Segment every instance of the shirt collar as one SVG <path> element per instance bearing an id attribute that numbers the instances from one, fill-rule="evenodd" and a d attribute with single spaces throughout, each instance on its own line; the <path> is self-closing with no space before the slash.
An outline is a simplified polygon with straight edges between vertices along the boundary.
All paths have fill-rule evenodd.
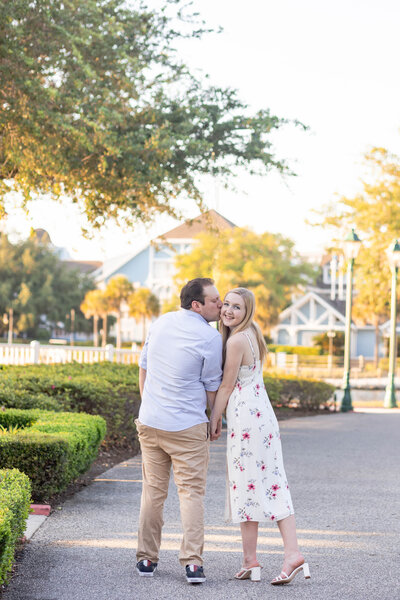
<path id="1" fill-rule="evenodd" d="M 183 309 L 182 307 L 181 311 L 185 314 L 192 317 L 196 318 L 204 322 L 208 325 L 209 325 L 209 322 L 201 315 L 200 314 L 188 309 Z"/>

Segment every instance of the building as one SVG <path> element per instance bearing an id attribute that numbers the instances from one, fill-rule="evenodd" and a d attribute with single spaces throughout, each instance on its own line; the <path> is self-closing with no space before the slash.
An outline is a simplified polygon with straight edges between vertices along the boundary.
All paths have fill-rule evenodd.
<path id="1" fill-rule="evenodd" d="M 335 257 L 325 257 L 322 262 L 321 269 L 321 275 L 317 281 L 316 286 L 309 286 L 303 294 L 294 298 L 291 305 L 280 314 L 278 324 L 272 329 L 271 334 L 274 343 L 285 345 L 300 346 L 313 346 L 313 336 L 330 331 L 345 331 L 345 312 L 346 304 L 345 300 L 346 286 L 343 270 Z M 350 351 L 352 359 L 359 356 L 369 359 L 374 358 L 375 338 L 375 327 L 369 324 L 361 325 L 351 322 L 351 347 Z M 383 355 L 383 344 L 381 342 L 378 354 Z"/>
<path id="2" fill-rule="evenodd" d="M 124 275 L 137 287 L 147 287 L 162 301 L 170 298 L 173 292 L 174 261 L 177 255 L 190 252 L 196 242 L 195 236 L 212 228 L 219 230 L 236 227 L 233 223 L 213 209 L 172 229 L 161 236 L 152 240 L 144 247 L 137 252 L 112 259 L 104 262 L 102 266 L 93 273 L 97 285 L 100 289 L 104 289 L 109 281 L 117 275 Z"/>
<path id="3" fill-rule="evenodd" d="M 161 303 L 173 297 L 173 278 L 175 271 L 175 259 L 177 255 L 190 252 L 196 242 L 195 238 L 198 234 L 211 230 L 223 230 L 237 226 L 213 209 L 193 219 L 188 220 L 155 239 L 137 252 L 119 257 L 106 261 L 92 274 L 99 288 L 104 289 L 112 278 L 118 275 L 124 275 L 136 287 L 145 287 L 151 290 L 159 299 Z M 123 316 L 121 320 L 122 341 L 142 340 L 142 326 L 129 317 L 127 307 L 123 312 Z"/>

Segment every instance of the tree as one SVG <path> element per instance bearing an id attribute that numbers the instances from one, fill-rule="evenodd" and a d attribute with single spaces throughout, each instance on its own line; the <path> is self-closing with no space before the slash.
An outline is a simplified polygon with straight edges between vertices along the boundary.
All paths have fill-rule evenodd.
<path id="1" fill-rule="evenodd" d="M 145 343 L 146 333 L 146 320 L 154 316 L 158 316 L 160 312 L 160 304 L 158 298 L 149 289 L 141 287 L 134 291 L 129 298 L 128 304 L 129 308 L 129 314 L 137 320 L 141 319 L 142 323 L 142 342 Z"/>
<path id="2" fill-rule="evenodd" d="M 15 330 L 30 337 L 48 337 L 58 322 L 65 322 L 66 316 L 72 308 L 76 311 L 76 323 L 80 330 L 84 330 L 85 321 L 79 307 L 87 291 L 94 287 L 93 281 L 88 277 L 68 267 L 60 260 L 48 243 L 29 239 L 13 245 L 5 235 L 0 235 L 0 314 L 6 313 L 12 308 L 14 314 L 13 318 Z"/>
<path id="3" fill-rule="evenodd" d="M 82 205 L 91 225 L 98 228 L 110 218 L 123 220 L 130 225 L 151 220 L 161 213 L 178 216 L 172 201 L 179 195 L 196 200 L 201 207 L 201 196 L 197 183 L 199 175 L 210 174 L 229 177 L 236 166 L 244 166 L 254 172 L 268 173 L 271 169 L 291 173 L 285 162 L 276 158 L 272 152 L 270 134 L 287 122 L 262 109 L 252 116 L 234 90 L 206 87 L 192 76 L 175 51 L 174 42 L 182 37 L 200 37 L 204 32 L 203 25 L 193 22 L 193 30 L 188 32 L 189 20 L 185 14 L 183 0 L 166 0 L 164 7 L 157 12 L 148 8 L 139 0 L 128 3 L 123 0 L 71 0 L 67 2 L 16 0 L 12 2 L 0 0 L 0 85 L 1 95 L 0 132 L 0 198 L 13 189 L 22 192 L 25 202 L 39 194 L 48 193 L 57 200 L 66 195 Z"/>
<path id="4" fill-rule="evenodd" d="M 178 294 L 175 294 L 168 299 L 164 300 L 161 307 L 161 311 L 163 314 L 169 312 L 179 310 L 180 306 L 180 298 Z"/>
<path id="5" fill-rule="evenodd" d="M 94 346 L 98 347 L 98 324 L 99 318 L 103 318 L 103 347 L 106 343 L 107 319 L 107 301 L 104 292 L 98 289 L 88 291 L 80 307 L 85 316 L 88 319 L 93 317 L 93 332 Z"/>
<path id="6" fill-rule="evenodd" d="M 355 227 L 363 243 L 356 265 L 355 276 L 354 318 L 359 322 L 373 324 L 375 328 L 375 363 L 378 364 L 378 353 L 380 338 L 380 325 L 390 318 L 390 271 L 386 250 L 399 235 L 400 227 L 400 158 L 381 148 L 375 148 L 365 155 L 366 172 L 361 193 L 351 198 L 342 197 L 339 202 L 326 207 L 319 213 L 320 219 L 319 224 L 325 227 L 329 226 L 336 230 L 338 239 L 343 239 L 351 227 Z"/>
<path id="7" fill-rule="evenodd" d="M 121 320 L 123 304 L 127 304 L 129 298 L 133 291 L 133 286 L 125 276 L 121 275 L 117 275 L 110 280 L 106 288 L 104 293 L 107 304 L 107 312 L 111 312 L 115 315 L 117 320 L 116 325 L 117 332 L 116 341 L 116 346 L 119 350 L 121 346 Z"/>
<path id="8" fill-rule="evenodd" d="M 237 287 L 246 287 L 251 289 L 256 296 L 257 308 L 256 318 L 265 332 L 276 322 L 280 312 L 289 302 L 292 291 L 312 275 L 312 268 L 301 261 L 294 250 L 294 245 L 292 241 L 278 234 L 263 233 L 259 235 L 246 228 L 236 228 L 215 233 L 206 233 L 198 235 L 198 242 L 190 253 L 178 256 L 176 260 L 177 273 L 175 278 L 178 286 L 195 277 L 212 277 L 222 296 L 230 289 Z"/>
<path id="9" fill-rule="evenodd" d="M 327 333 L 322 333 L 318 334 L 313 337 L 313 341 L 315 346 L 320 346 L 323 354 L 329 354 L 330 348 L 331 346 L 333 355 L 338 356 L 343 356 L 344 350 L 344 333 L 340 331 L 336 331 L 331 343 L 330 344 L 330 339 Z"/>
<path id="10" fill-rule="evenodd" d="M 375 331 L 374 363 L 378 368 L 379 360 L 380 326 L 390 318 L 390 282 L 391 278 L 389 265 L 385 250 L 386 250 L 386 241 L 384 237 L 380 242 L 372 242 L 368 248 L 364 248 L 357 260 L 357 265 L 355 281 L 356 291 L 353 310 L 353 317 L 355 321 L 361 324 L 371 323 L 374 327 Z"/>

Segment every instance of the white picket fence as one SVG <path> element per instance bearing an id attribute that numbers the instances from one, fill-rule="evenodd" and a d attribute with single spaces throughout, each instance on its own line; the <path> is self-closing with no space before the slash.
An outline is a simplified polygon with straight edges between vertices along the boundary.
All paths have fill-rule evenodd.
<path id="1" fill-rule="evenodd" d="M 42 364 L 68 363 L 75 361 L 81 363 L 92 363 L 105 361 L 114 362 L 122 364 L 133 364 L 137 363 L 141 352 L 133 345 L 132 349 L 116 349 L 113 345 L 109 344 L 104 347 L 62 346 L 42 345 L 37 341 L 33 341 L 29 344 L 0 344 L 0 364 L 9 365 Z"/>

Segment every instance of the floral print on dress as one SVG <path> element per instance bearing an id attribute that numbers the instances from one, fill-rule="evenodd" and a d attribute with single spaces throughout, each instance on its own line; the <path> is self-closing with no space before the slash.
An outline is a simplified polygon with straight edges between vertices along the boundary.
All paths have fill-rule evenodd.
<path id="1" fill-rule="evenodd" d="M 235 469 L 237 469 L 241 471 L 244 471 L 244 468 L 241 462 L 239 457 L 237 457 L 233 459 L 233 464 Z"/>
<path id="2" fill-rule="evenodd" d="M 244 441 L 249 442 L 251 437 L 250 433 L 251 429 L 252 428 L 248 428 L 242 430 L 241 440 Z"/>
<path id="3" fill-rule="evenodd" d="M 263 415 L 260 409 L 256 408 L 254 409 L 250 408 L 249 411 L 250 411 L 250 415 L 255 416 L 256 416 L 257 419 L 260 419 Z"/>
<path id="4" fill-rule="evenodd" d="M 255 359 L 253 365 L 244 365 L 239 370 L 237 381 L 229 400 L 226 413 L 227 421 L 227 492 L 229 496 L 226 505 L 226 519 L 234 522 L 253 521 L 278 521 L 294 513 L 292 502 L 283 463 L 279 426 L 263 383 L 261 364 Z"/>

